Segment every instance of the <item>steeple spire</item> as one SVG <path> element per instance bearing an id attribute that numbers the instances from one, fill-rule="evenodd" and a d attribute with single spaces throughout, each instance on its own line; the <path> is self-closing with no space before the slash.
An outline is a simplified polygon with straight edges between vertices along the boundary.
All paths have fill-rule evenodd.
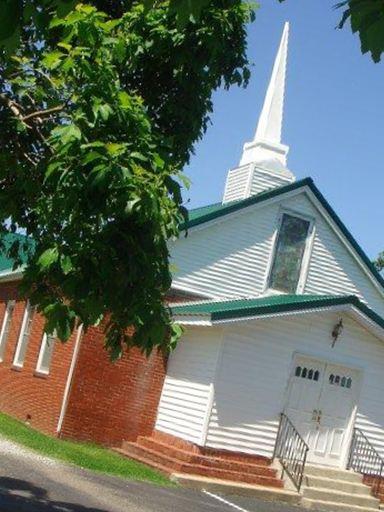
<path id="1" fill-rule="evenodd" d="M 239 166 L 229 171 L 227 177 L 223 199 L 223 203 L 245 198 L 264 191 L 282 186 L 295 180 L 294 176 L 287 168 L 286 158 L 289 148 L 281 142 L 287 59 L 289 28 L 289 23 L 285 22 L 282 37 L 274 64 L 270 81 L 254 138 L 251 142 L 245 143 Z"/>
<path id="2" fill-rule="evenodd" d="M 285 168 L 286 164 L 286 157 L 289 148 L 281 143 L 281 135 L 283 114 L 288 44 L 289 28 L 289 23 L 285 22 L 284 28 L 279 48 L 274 64 L 270 81 L 253 141 L 244 145 L 243 153 L 240 163 L 242 165 L 260 160 L 265 164 L 270 160 L 273 168 Z"/>
<path id="3" fill-rule="evenodd" d="M 283 115 L 283 111 L 287 57 L 289 30 L 289 23 L 285 22 L 284 28 L 278 52 L 274 64 L 270 81 L 259 120 L 254 140 L 265 140 L 276 143 L 281 143 L 281 132 Z"/>

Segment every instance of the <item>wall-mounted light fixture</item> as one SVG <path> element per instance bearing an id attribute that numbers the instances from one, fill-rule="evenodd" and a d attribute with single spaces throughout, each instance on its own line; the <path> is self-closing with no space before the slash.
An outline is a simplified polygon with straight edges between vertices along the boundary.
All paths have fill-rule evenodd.
<path id="1" fill-rule="evenodd" d="M 341 318 L 339 321 L 339 322 L 334 325 L 331 335 L 332 335 L 333 341 L 331 346 L 334 347 L 337 340 L 340 336 L 341 335 L 344 328 L 343 322 Z"/>

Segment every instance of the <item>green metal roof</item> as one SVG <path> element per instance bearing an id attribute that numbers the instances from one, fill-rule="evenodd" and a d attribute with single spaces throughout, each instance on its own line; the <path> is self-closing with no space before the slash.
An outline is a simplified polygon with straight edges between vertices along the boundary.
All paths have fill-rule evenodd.
<path id="1" fill-rule="evenodd" d="M 190 211 L 189 221 L 180 227 L 181 230 L 185 230 L 235 212 L 247 207 L 258 204 L 265 201 L 279 196 L 289 192 L 297 190 L 301 188 L 308 187 L 356 252 L 370 273 L 380 285 L 384 289 L 384 280 L 364 251 L 344 224 L 325 198 L 316 186 L 311 178 L 306 178 L 284 186 L 269 190 L 250 197 L 243 200 L 235 201 L 223 204 L 217 203 L 203 207 Z"/>
<path id="2" fill-rule="evenodd" d="M 23 262 L 25 262 L 27 258 L 26 252 L 23 246 L 26 243 L 33 246 L 33 240 L 24 235 L 17 233 L 8 233 L 4 235 L 3 242 L 7 250 L 14 241 L 19 241 L 20 245 L 19 249 Z M 0 248 L 0 273 L 8 270 L 11 271 L 13 267 L 14 261 L 13 259 L 7 257 Z"/>
<path id="3" fill-rule="evenodd" d="M 266 297 L 237 299 L 222 301 L 202 301 L 198 303 L 190 304 L 182 304 L 173 306 L 171 309 L 173 316 L 208 316 L 212 322 L 219 320 L 233 319 L 279 313 L 347 305 L 353 305 L 369 318 L 384 329 L 384 318 L 378 315 L 371 309 L 364 304 L 354 295 L 343 296 L 323 295 L 284 295 L 274 295 Z"/>
<path id="4" fill-rule="evenodd" d="M 210 215 L 219 212 L 223 209 L 223 204 L 221 203 L 215 203 L 213 204 L 207 205 L 202 207 L 196 208 L 189 211 L 189 220 L 188 227 L 195 219 L 199 219 L 207 215 Z"/>

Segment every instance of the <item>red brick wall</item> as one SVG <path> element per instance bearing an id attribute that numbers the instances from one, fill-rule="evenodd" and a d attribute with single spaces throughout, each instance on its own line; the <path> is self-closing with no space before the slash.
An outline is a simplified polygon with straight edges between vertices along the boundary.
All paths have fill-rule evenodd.
<path id="1" fill-rule="evenodd" d="M 2 283 L 0 287 L 0 327 L 3 320 L 7 300 L 13 299 L 17 300 L 13 314 L 3 362 L 0 362 L 0 410 L 24 421 L 28 420 L 31 425 L 46 433 L 53 435 L 55 434 L 60 411 L 74 343 L 72 339 L 65 344 L 57 343 L 54 348 L 50 372 L 48 376 L 35 373 L 43 333 L 44 321 L 40 315 L 36 314 L 33 319 L 31 335 L 30 334 L 24 365 L 21 369 L 12 366 L 16 346 L 18 339 L 25 307 L 25 301 L 18 296 L 16 283 Z"/>
<path id="2" fill-rule="evenodd" d="M 61 432 L 61 436 L 97 442 L 109 445 L 118 445 L 124 440 L 135 440 L 138 435 L 148 435 L 152 432 L 157 412 L 158 404 L 166 371 L 166 359 L 161 353 L 155 352 L 148 359 L 136 349 L 132 349 L 117 363 L 111 363 L 103 346 L 103 334 L 100 328 L 91 328 L 83 335 L 73 377 L 66 413 Z M 0 327 L 2 324 L 7 300 L 13 299 L 17 301 L 14 310 L 4 358 L 0 365 L 0 410 L 29 423 L 34 427 L 51 435 L 55 435 L 74 347 L 76 332 L 66 344 L 55 344 L 49 375 L 37 374 L 36 367 L 43 333 L 44 321 L 40 315 L 35 314 L 23 369 L 15 368 L 12 363 L 21 327 L 26 302 L 18 296 L 16 283 L 0 283 Z M 173 295 L 168 302 L 177 302 L 193 299 L 186 296 L 180 297 Z"/>
<path id="3" fill-rule="evenodd" d="M 162 354 L 155 352 L 147 359 L 136 349 L 132 349 L 124 355 L 120 361 L 111 364 L 103 347 L 104 336 L 100 328 L 91 328 L 83 337 L 74 374 L 67 410 L 62 430 L 63 437 L 92 441 L 108 445 L 120 445 L 123 440 L 135 440 L 138 435 L 148 435 L 152 432 L 166 369 L 166 360 Z"/>

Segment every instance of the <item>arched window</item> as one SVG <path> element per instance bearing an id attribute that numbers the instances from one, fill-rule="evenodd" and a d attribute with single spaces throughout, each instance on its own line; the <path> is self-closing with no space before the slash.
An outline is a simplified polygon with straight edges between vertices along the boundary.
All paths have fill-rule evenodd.
<path id="1" fill-rule="evenodd" d="M 329 383 L 332 385 L 340 386 L 341 387 L 350 389 L 352 384 L 352 379 L 353 378 L 344 376 L 331 374 L 329 377 Z"/>
<path id="2" fill-rule="evenodd" d="M 298 366 L 296 366 L 294 374 L 296 378 L 297 377 L 301 378 L 315 381 L 319 381 L 320 375 L 320 374 L 319 370 L 315 370 L 314 368 L 310 368 Z"/>

